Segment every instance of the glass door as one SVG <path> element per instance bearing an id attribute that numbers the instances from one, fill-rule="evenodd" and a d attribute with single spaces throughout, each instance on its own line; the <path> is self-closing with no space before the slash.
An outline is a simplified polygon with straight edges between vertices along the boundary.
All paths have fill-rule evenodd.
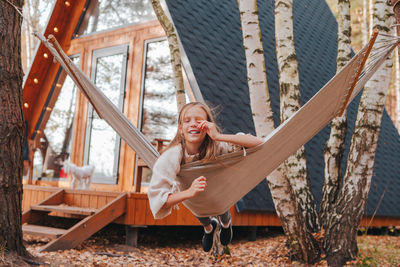
<path id="1" fill-rule="evenodd" d="M 85 164 L 95 166 L 95 171 L 92 182 L 94 183 L 115 184 L 118 182 L 118 170 L 120 146 L 120 138 L 117 134 L 105 121 L 101 119 L 91 105 L 89 105 L 88 112 L 85 147 L 84 160 Z M 126 80 L 126 73 L 128 53 L 128 45 L 113 47 L 93 51 L 91 76 L 92 80 L 98 89 L 100 89 L 111 102 L 118 107 L 121 112 L 123 112 L 123 108 L 125 94 Z"/>

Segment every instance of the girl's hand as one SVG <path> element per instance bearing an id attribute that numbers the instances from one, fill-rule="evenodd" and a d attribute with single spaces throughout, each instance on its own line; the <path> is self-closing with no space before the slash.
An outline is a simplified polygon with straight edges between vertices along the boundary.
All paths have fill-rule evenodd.
<path id="1" fill-rule="evenodd" d="M 195 197 L 199 192 L 203 192 L 204 191 L 206 186 L 207 186 L 206 179 L 204 176 L 199 176 L 201 177 L 196 178 L 192 183 L 189 189 L 188 190 L 190 193 L 191 197 Z"/>
<path id="2" fill-rule="evenodd" d="M 202 131 L 206 131 L 208 135 L 209 135 L 211 139 L 216 140 L 217 140 L 220 135 L 220 134 L 217 129 L 215 124 L 211 122 L 204 120 L 203 120 L 199 122 L 198 128 Z"/>

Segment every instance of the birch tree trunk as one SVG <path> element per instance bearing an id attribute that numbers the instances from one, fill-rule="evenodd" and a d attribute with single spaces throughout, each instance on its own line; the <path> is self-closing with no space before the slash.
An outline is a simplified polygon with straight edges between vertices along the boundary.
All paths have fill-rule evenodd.
<path id="1" fill-rule="evenodd" d="M 400 48 L 398 47 L 396 48 L 395 57 L 395 79 L 396 101 L 396 124 L 398 131 L 400 128 Z M 397 36 L 400 36 L 400 2 L 396 0 L 391 0 L 391 3 L 393 7 L 394 14 L 396 21 L 396 28 Z"/>
<path id="2" fill-rule="evenodd" d="M 395 90 L 396 102 L 395 115 L 396 113 L 395 121 L 396 127 L 398 130 L 399 132 L 400 126 L 400 73 L 399 50 L 400 50 L 397 46 L 396 50 L 395 55 L 394 65 L 395 63 Z"/>
<path id="3" fill-rule="evenodd" d="M 280 102 L 281 124 L 295 113 L 301 106 L 297 59 L 294 44 L 293 27 L 292 0 L 277 0 L 275 3 L 275 25 L 276 45 L 279 74 L 280 92 Z M 288 158 L 284 163 L 286 174 L 296 201 L 304 218 L 309 230 L 314 233 L 319 231 L 319 224 L 314 199 L 310 189 L 304 147 L 303 145 L 296 153 Z"/>
<path id="4" fill-rule="evenodd" d="M 373 26 L 374 21 L 373 17 L 374 9 L 374 0 L 369 0 L 369 4 L 368 2 L 369 8 L 369 36 L 372 36 Z"/>
<path id="5" fill-rule="evenodd" d="M 385 104 L 385 99 L 390 79 L 390 75 L 393 62 L 390 56 L 385 62 L 382 68 L 376 72 L 372 78 L 366 85 L 362 94 L 358 110 L 355 128 L 352 138 L 347 163 L 347 167 L 344 176 L 344 183 L 339 192 L 335 207 L 331 211 L 328 216 L 327 226 L 324 243 L 324 246 L 329 266 L 341 266 L 348 260 L 354 259 L 358 252 L 356 236 L 358 227 L 365 209 L 366 203 L 371 182 L 375 156 L 380 129 L 381 119 Z M 383 0 L 376 0 L 374 12 L 374 27 L 385 33 L 390 33 L 390 27 L 393 23 L 393 15 L 391 7 L 387 1 Z"/>
<path id="6" fill-rule="evenodd" d="M 168 41 L 170 50 L 172 67 L 173 67 L 174 78 L 174 82 L 176 90 L 176 97 L 178 112 L 180 111 L 182 107 L 186 104 L 185 91 L 183 79 L 181 59 L 180 54 L 178 41 L 174 26 L 165 14 L 160 4 L 159 0 L 151 0 L 152 5 L 156 15 L 167 36 Z"/>
<path id="7" fill-rule="evenodd" d="M 367 0 L 363 0 L 362 17 L 361 30 L 362 42 L 362 46 L 364 46 L 367 44 L 368 40 L 368 9 Z"/>
<path id="8" fill-rule="evenodd" d="M 264 55 L 258 18 L 257 0 L 238 0 L 238 4 L 241 20 L 244 46 L 246 58 L 249 92 L 253 119 L 257 136 L 265 137 L 274 129 L 274 125 L 265 69 Z M 289 182 L 283 172 L 283 166 L 280 166 L 266 178 L 268 183 L 278 217 L 280 218 L 284 231 L 288 239 L 288 243 L 291 253 L 292 259 L 308 262 L 313 262 L 319 257 L 318 246 L 307 228 L 303 217 L 299 213 L 291 191 Z"/>
<path id="9" fill-rule="evenodd" d="M 325 146 L 324 153 L 324 185 L 322 191 L 321 210 L 320 214 L 321 224 L 326 230 L 327 225 L 326 221 L 326 217 L 335 201 L 340 184 L 339 182 L 341 178 L 341 163 L 343 156 L 345 140 L 347 129 L 347 111 L 345 111 L 341 117 L 337 117 L 332 120 L 331 127 L 330 136 Z M 337 4 L 338 8 L 338 42 L 337 65 L 337 73 L 341 70 L 351 58 L 351 33 L 350 0 L 338 0 Z"/>
<path id="10" fill-rule="evenodd" d="M 257 0 L 239 0 L 238 5 L 241 19 L 243 40 L 246 58 L 247 76 L 249 89 L 250 101 L 252 111 L 252 115 L 257 135 L 263 138 L 267 136 L 274 129 L 273 120 L 273 115 L 270 103 L 270 97 L 267 83 L 263 47 L 262 43 L 258 17 Z"/>
<path id="11" fill-rule="evenodd" d="M 31 7 L 30 2 L 32 0 L 27 0 L 25 6 L 24 12 L 29 21 L 23 21 L 23 24 L 25 24 L 25 28 L 26 44 L 25 43 L 26 49 L 26 61 L 27 67 L 30 66 L 31 61 L 31 57 L 33 53 L 32 41 L 31 38 L 32 30 L 30 24 L 31 17 L 30 14 Z"/>
<path id="12" fill-rule="evenodd" d="M 22 19 L 15 9 L 5 1 L 0 1 L 0 37 L 1 41 L 0 62 L 0 227 L 0 247 L 3 251 L 16 252 L 20 255 L 26 256 L 28 253 L 23 245 L 21 224 L 22 220 L 22 189 L 24 130 L 22 107 L 22 82 L 23 76 L 21 62 L 21 29 Z M 23 6 L 23 0 L 13 0 L 12 3 L 20 8 Z"/>

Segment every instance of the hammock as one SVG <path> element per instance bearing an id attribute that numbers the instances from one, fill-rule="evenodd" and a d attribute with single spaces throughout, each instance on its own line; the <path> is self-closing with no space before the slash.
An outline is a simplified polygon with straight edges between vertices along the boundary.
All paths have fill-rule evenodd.
<path id="1" fill-rule="evenodd" d="M 195 215 L 199 217 L 220 215 L 227 210 L 264 179 L 288 157 L 296 151 L 329 123 L 334 117 L 342 114 L 348 105 L 355 97 L 392 51 L 400 42 L 396 37 L 380 34 L 382 41 L 377 41 L 374 48 L 375 54 L 371 54 L 370 61 L 363 72 L 363 69 L 377 37 L 379 33 L 375 32 L 369 43 L 318 92 L 290 118 L 269 134 L 261 145 L 246 150 L 246 156 L 240 151 L 220 156 L 214 161 L 205 163 L 198 161 L 183 165 L 177 178 L 180 183 L 180 191 L 189 188 L 194 179 L 201 175 L 207 177 L 207 186 L 205 191 L 193 198 L 182 203 Z M 97 112 L 146 163 L 151 169 L 159 155 L 159 154 L 146 138 L 107 98 L 69 58 L 63 51 L 53 36 L 46 40 L 43 36 L 35 34 L 50 51 L 86 96 Z"/>

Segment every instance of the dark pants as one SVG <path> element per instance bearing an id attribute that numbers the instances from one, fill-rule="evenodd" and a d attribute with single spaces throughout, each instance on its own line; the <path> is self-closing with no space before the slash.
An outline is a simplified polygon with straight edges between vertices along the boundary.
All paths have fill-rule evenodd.
<path id="1" fill-rule="evenodd" d="M 230 222 L 231 218 L 231 215 L 229 210 L 223 214 L 217 216 L 221 222 L 225 225 L 226 225 Z M 211 217 L 196 217 L 203 226 L 207 226 L 211 224 Z"/>

